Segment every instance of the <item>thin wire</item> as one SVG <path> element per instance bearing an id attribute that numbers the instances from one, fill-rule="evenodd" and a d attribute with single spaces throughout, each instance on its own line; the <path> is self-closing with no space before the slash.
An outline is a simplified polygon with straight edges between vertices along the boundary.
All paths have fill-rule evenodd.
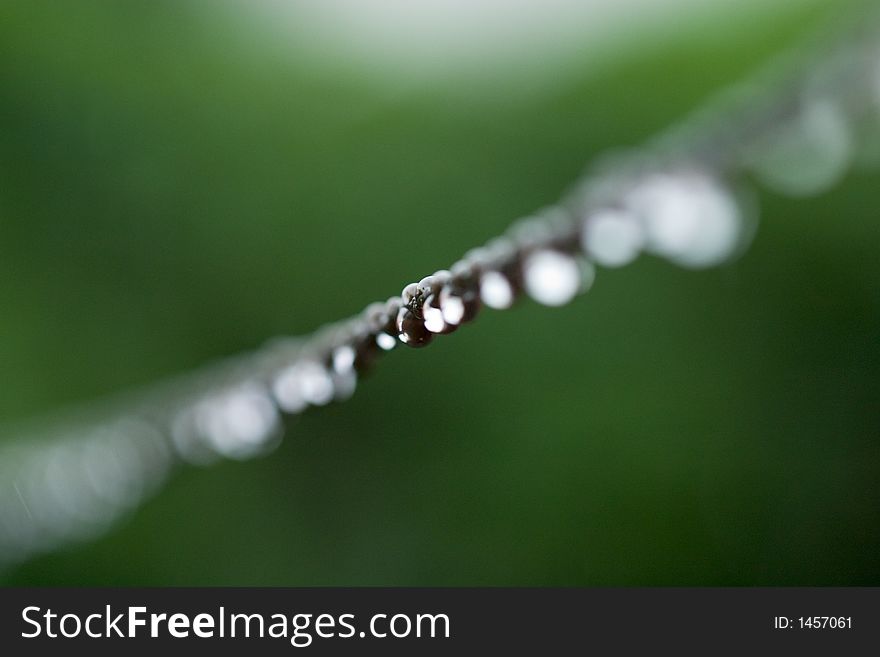
<path id="1" fill-rule="evenodd" d="M 32 430 L 0 451 L 0 565 L 16 563 L 74 540 L 92 538 L 155 491 L 180 463 L 205 464 L 222 457 L 245 458 L 270 451 L 282 437 L 282 416 L 347 398 L 354 392 L 359 375 L 376 364 L 384 353 L 400 346 L 422 347 L 472 321 L 483 307 L 505 309 L 524 293 L 549 306 L 566 303 L 592 286 L 596 265 L 623 266 L 644 250 L 687 267 L 712 266 L 734 256 L 749 239 L 749 209 L 736 187 L 751 174 L 793 193 L 819 192 L 839 176 L 856 128 L 880 115 L 880 53 L 876 16 L 838 34 L 833 46 L 813 47 L 809 58 L 800 49 L 751 81 L 734 88 L 638 152 L 606 158 L 576 182 L 560 202 L 514 224 L 505 235 L 471 251 L 449 268 L 406 286 L 401 294 L 371 305 L 352 318 L 323 327 L 309 337 L 276 339 L 253 353 L 235 357 L 142 391 L 128 393 L 56 420 L 55 428 Z"/>

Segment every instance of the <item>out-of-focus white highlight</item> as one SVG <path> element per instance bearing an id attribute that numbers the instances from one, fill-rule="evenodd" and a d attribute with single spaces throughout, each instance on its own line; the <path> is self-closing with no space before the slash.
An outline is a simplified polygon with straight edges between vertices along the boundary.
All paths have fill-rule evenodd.
<path id="1" fill-rule="evenodd" d="M 300 378 L 296 366 L 291 366 L 283 369 L 276 375 L 272 384 L 272 393 L 280 408 L 287 413 L 298 413 L 302 411 L 307 407 L 308 403 L 302 393 L 300 383 Z"/>
<path id="2" fill-rule="evenodd" d="M 333 381 L 327 369 L 319 363 L 312 361 L 303 361 L 295 366 L 301 394 L 308 403 L 319 406 L 327 404 L 333 399 L 334 393 Z"/>
<path id="3" fill-rule="evenodd" d="M 334 399 L 338 401 L 343 401 L 352 397 L 357 387 L 357 378 L 353 369 L 347 373 L 343 374 L 334 374 L 332 378 L 334 389 Z"/>
<path id="4" fill-rule="evenodd" d="M 196 418 L 197 424 L 207 442 L 217 453 L 229 458 L 246 458 L 263 451 L 280 426 L 280 417 L 277 409 L 266 391 L 256 384 L 247 384 L 205 400 L 199 404 Z"/>
<path id="5" fill-rule="evenodd" d="M 349 345 L 345 345 L 335 349 L 332 354 L 332 361 L 333 371 L 331 375 L 331 380 L 333 387 L 334 400 L 342 401 L 348 399 L 354 394 L 357 386 L 357 377 L 354 366 L 356 357 L 355 349 Z"/>
<path id="6" fill-rule="evenodd" d="M 835 104 L 829 100 L 808 101 L 793 118 L 767 137 L 764 141 L 752 154 L 750 161 L 751 168 L 763 183 L 781 193 L 796 197 L 810 196 L 827 190 L 843 176 L 852 158 L 853 142 L 846 118 Z"/>
<path id="7" fill-rule="evenodd" d="M 543 249 L 528 255 L 523 264 L 523 272 L 524 286 L 526 291 L 533 300 L 548 306 L 561 306 L 571 301 L 580 292 L 582 281 L 582 271 L 577 261 L 571 255 L 548 249 Z"/>
<path id="8" fill-rule="evenodd" d="M 103 531 L 106 526 L 154 492 L 166 477 L 172 462 L 166 439 L 149 424 L 135 418 L 129 418 L 83 432 L 72 432 L 69 438 L 41 443 L 38 438 L 35 444 L 5 446 L 0 454 L 0 469 L 5 488 L 0 493 L 0 567 L 5 562 L 15 562 L 52 549 L 67 542 L 87 539 Z"/>
<path id="9" fill-rule="evenodd" d="M 320 0 L 275 1 L 255 3 L 233 3 L 237 19 L 252 19 L 264 32 L 259 38 L 274 35 L 292 45 L 291 56 L 301 56 L 300 48 L 310 49 L 332 61 L 342 60 L 402 80 L 415 79 L 420 85 L 433 76 L 466 76 L 490 80 L 491 84 L 467 86 L 470 97 L 481 92 L 497 95 L 500 85 L 519 94 L 551 89 L 565 83 L 569 72 L 600 69 L 635 44 L 679 43 L 687 28 L 705 34 L 707 24 L 729 29 L 734 23 L 742 31 L 745 19 L 772 20 L 774 14 L 790 12 L 810 0 L 777 0 L 771 3 L 754 0 L 620 0 L 482 0 Z"/>
<path id="10" fill-rule="evenodd" d="M 376 335 L 376 343 L 381 349 L 385 351 L 389 351 L 395 348 L 396 344 L 396 339 L 388 333 L 383 332 Z"/>
<path id="11" fill-rule="evenodd" d="M 445 322 L 452 325 L 457 325 L 461 323 L 465 313 L 465 304 L 463 299 L 457 296 L 445 296 L 442 301 L 442 317 Z"/>
<path id="12" fill-rule="evenodd" d="M 347 374 L 353 370 L 356 355 L 354 348 L 349 345 L 344 345 L 334 350 L 332 355 L 333 369 L 338 374 Z"/>
<path id="13" fill-rule="evenodd" d="M 645 241 L 644 229 L 631 212 L 615 209 L 607 209 L 591 214 L 585 219 L 582 232 L 582 249 L 599 264 L 608 267 L 619 267 L 630 263 L 637 257 Z"/>
<path id="14" fill-rule="evenodd" d="M 491 308 L 500 310 L 510 308 L 514 300 L 514 292 L 510 282 L 503 274 L 495 271 L 488 271 L 482 274 L 480 281 L 480 295 L 483 303 L 487 306 Z"/>
<path id="15" fill-rule="evenodd" d="M 444 313 L 440 308 L 432 307 L 423 307 L 422 312 L 425 326 L 427 330 L 433 333 L 439 333 L 446 328 L 446 322 L 444 319 Z"/>
<path id="16" fill-rule="evenodd" d="M 731 193 L 716 180 L 695 172 L 683 172 L 676 174 L 657 174 L 648 176 L 638 183 L 628 197 L 628 206 L 641 221 L 645 234 L 645 248 L 682 266 L 700 268 L 717 265 L 729 258 L 739 245 L 742 231 L 742 216 L 736 200 Z"/>

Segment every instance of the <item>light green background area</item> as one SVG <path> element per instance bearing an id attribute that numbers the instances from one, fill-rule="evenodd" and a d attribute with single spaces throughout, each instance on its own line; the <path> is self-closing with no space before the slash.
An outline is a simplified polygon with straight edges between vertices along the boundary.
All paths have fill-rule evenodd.
<path id="1" fill-rule="evenodd" d="M 568 307 L 551 310 L 526 301 L 506 313 L 487 311 L 473 324 L 421 351 L 401 349 L 388 356 L 348 403 L 311 411 L 291 423 L 281 448 L 261 460 L 181 470 L 163 491 L 101 539 L 39 558 L 0 576 L 4 584 L 315 585 L 791 585 L 880 583 L 880 221 L 880 174 L 856 172 L 831 192 L 805 201 L 760 193 L 761 221 L 753 247 L 738 261 L 719 269 L 693 273 L 646 256 L 623 271 L 600 271 L 592 292 Z M 639 145 L 834 12 L 826 8 L 768 22 L 708 25 L 673 44 L 638 48 L 603 71 L 580 74 L 576 57 L 566 65 L 565 84 L 540 94 L 488 93 L 484 81 L 434 80 L 393 93 L 361 70 L 287 53 L 227 19 L 166 3 L 80 3 L 60 11 L 22 2 L 4 7 L 0 37 L 0 419 L 11 421 L 143 384 L 258 345 L 274 335 L 305 333 L 387 297 L 505 229 L 510 222 L 556 199 L 591 159 L 612 148 Z"/>

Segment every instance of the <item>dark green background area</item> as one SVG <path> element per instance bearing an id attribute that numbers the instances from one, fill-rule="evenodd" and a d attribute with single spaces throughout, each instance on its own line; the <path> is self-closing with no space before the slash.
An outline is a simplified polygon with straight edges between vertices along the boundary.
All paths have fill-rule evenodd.
<path id="1" fill-rule="evenodd" d="M 622 271 L 600 271 L 592 292 L 568 307 L 551 310 L 526 301 L 507 313 L 485 312 L 476 323 L 422 351 L 397 350 L 345 404 L 313 410 L 292 422 L 282 447 L 264 459 L 181 471 L 159 495 L 94 543 L 68 548 L 0 575 L 5 584 L 314 585 L 625 585 L 880 584 L 880 175 L 862 172 L 820 197 L 798 201 L 761 193 L 761 221 L 754 245 L 740 260 L 722 268 L 694 273 L 646 256 Z M 21 2 L 3 7 L 0 40 L 0 419 L 10 421 L 146 383 L 261 344 L 274 335 L 303 333 L 383 299 L 505 229 L 510 222 L 556 199 L 591 159 L 612 148 L 638 145 L 827 17 L 817 10 L 784 21 L 711 24 L 687 32 L 673 45 L 644 47 L 597 73 L 572 59 L 553 93 L 487 93 L 484 82 L 433 79 L 394 93 L 354 68 L 287 53 L 224 17 L 180 3 L 81 3 L 61 10 Z"/>

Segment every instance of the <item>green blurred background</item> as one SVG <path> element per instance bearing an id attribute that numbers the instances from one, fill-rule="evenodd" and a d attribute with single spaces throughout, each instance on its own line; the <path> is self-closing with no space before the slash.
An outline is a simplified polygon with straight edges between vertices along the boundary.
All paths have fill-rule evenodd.
<path id="1" fill-rule="evenodd" d="M 283 446 L 264 459 L 182 470 L 162 492 L 100 539 L 32 560 L 0 576 L 6 585 L 737 585 L 880 584 L 880 238 L 878 173 L 854 173 L 828 194 L 798 201 L 761 192 L 761 222 L 753 247 L 735 264 L 703 272 L 686 271 L 647 256 L 620 271 L 600 271 L 592 292 L 569 307 L 548 310 L 526 301 L 507 313 L 485 312 L 475 324 L 421 351 L 397 350 L 345 404 L 314 410 L 291 423 Z M 839 11 L 841 3 L 804 3 L 752 17 L 755 5 L 678 25 L 669 39 L 627 38 L 601 54 L 575 49 L 541 70 L 431 74 L 393 73 L 315 47 L 308 23 L 289 20 L 289 37 L 241 15 L 249 8 L 177 2 L 44 4 L 19 2 L 0 9 L 0 309 L 0 417 L 5 423 L 149 382 L 261 344 L 274 335 L 305 333 L 389 296 L 505 229 L 510 222 L 558 198 L 591 159 L 612 148 L 639 144 Z"/>

